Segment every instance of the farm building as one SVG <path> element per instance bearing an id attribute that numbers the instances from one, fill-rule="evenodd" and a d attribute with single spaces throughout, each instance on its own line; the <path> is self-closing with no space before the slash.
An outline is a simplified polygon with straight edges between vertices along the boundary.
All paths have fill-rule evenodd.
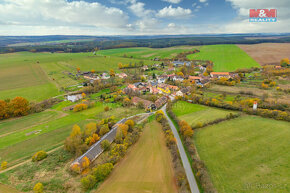
<path id="1" fill-rule="evenodd" d="M 229 72 L 211 72 L 210 74 L 211 78 L 223 78 L 221 77 L 230 78 L 231 77 Z"/>
<path id="2" fill-rule="evenodd" d="M 155 105 L 157 109 L 164 105 L 167 101 L 169 99 L 165 96 L 162 97 L 155 101 Z"/>
<path id="3" fill-rule="evenodd" d="M 151 110 L 155 110 L 156 109 L 156 105 L 152 102 L 138 97 L 134 97 L 133 96 L 132 101 L 134 105 L 139 105 L 137 104 L 142 103 L 144 108 L 147 109 Z"/>

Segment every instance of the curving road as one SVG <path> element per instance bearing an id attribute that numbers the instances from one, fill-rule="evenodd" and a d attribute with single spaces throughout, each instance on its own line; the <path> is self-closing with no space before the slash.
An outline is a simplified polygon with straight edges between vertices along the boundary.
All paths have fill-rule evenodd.
<path id="1" fill-rule="evenodd" d="M 185 151 L 181 140 L 177 130 L 175 126 L 171 120 L 168 116 L 166 112 L 166 105 L 164 105 L 161 110 L 163 111 L 166 117 L 167 118 L 172 131 L 177 141 L 177 145 L 180 155 L 186 174 L 190 187 L 191 193 L 200 193 L 199 189 L 193 173 L 192 170 L 192 169 Z"/>

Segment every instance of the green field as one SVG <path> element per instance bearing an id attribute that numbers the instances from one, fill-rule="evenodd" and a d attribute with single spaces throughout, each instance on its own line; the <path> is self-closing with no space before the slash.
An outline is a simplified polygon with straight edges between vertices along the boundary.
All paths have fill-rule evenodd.
<path id="1" fill-rule="evenodd" d="M 63 88 L 80 83 L 82 80 L 76 80 L 69 76 L 68 73 L 76 73 L 76 68 L 79 67 L 83 71 L 90 71 L 93 69 L 99 72 L 109 71 L 111 68 L 118 72 L 118 63 L 128 64 L 131 63 L 137 63 L 142 60 L 137 59 L 133 59 L 114 56 L 95 56 L 91 53 L 41 53 L 19 52 L 20 53 L 4 54 L 0 54 L 0 99 L 13 98 L 17 96 L 21 96 L 26 98 L 31 101 L 39 101 L 61 94 L 60 90 Z M 153 64 L 154 62 L 150 60 L 145 60 L 145 64 Z"/>
<path id="2" fill-rule="evenodd" d="M 202 46 L 200 49 L 200 53 L 193 54 L 188 56 L 189 59 L 202 60 L 210 60 L 214 62 L 214 71 L 219 72 L 227 72 L 234 71 L 238 69 L 248 68 L 255 67 L 260 67 L 260 65 L 252 58 L 236 45 L 209 45 L 207 46 Z"/>
<path id="3" fill-rule="evenodd" d="M 253 116 L 244 116 L 240 118 L 224 122 L 211 126 L 197 130 L 194 137 L 200 158 L 204 161 L 214 185 L 219 192 L 237 192 L 241 193 L 256 192 L 254 193 L 290 192 L 289 184 L 290 180 L 289 170 L 290 166 L 290 131 L 288 122 L 279 121 Z"/>
<path id="4" fill-rule="evenodd" d="M 0 161 L 8 161 L 10 167 L 32 156 L 36 152 L 40 150 L 48 151 L 62 145 L 64 140 L 69 134 L 73 125 L 78 123 L 81 127 L 90 121 L 114 116 L 118 119 L 128 116 L 140 113 L 142 110 L 135 108 L 124 108 L 117 104 L 108 104 L 96 103 L 94 107 L 78 113 L 72 112 L 62 112 L 61 109 L 65 106 L 71 105 L 72 103 L 64 102 L 64 105 L 60 104 L 56 106 L 54 111 L 50 111 L 34 114 L 11 121 L 0 122 Z M 110 106 L 111 110 L 107 112 L 104 112 L 104 106 Z"/>
<path id="5" fill-rule="evenodd" d="M 179 101 L 173 105 L 173 111 L 176 116 L 181 120 L 183 120 L 190 124 L 190 125 L 194 125 L 199 122 L 200 123 L 206 123 L 220 118 L 224 118 L 231 113 L 235 114 L 235 112 L 233 111 L 229 111 L 205 106 L 196 104 L 192 104 L 184 101 Z"/>
<path id="6" fill-rule="evenodd" d="M 136 145 L 133 146 L 124 159 L 117 164 L 109 178 L 98 188 L 96 192 L 107 193 L 136 193 L 143 192 L 166 193 L 178 192 L 175 180 L 174 179 L 174 172 L 172 166 L 170 153 L 167 147 L 166 147 L 164 135 L 160 124 L 154 121 L 146 125 L 140 138 Z"/>
<path id="7" fill-rule="evenodd" d="M 106 50 L 102 50 L 98 52 L 98 54 L 110 56 L 116 56 L 123 57 L 125 53 L 128 57 L 138 58 L 141 59 L 145 59 L 164 58 L 171 58 L 175 56 L 179 53 L 189 51 L 200 47 L 198 46 L 193 47 L 191 46 L 180 46 L 176 47 L 173 47 L 157 49 L 141 47 L 139 48 L 123 48 Z"/>

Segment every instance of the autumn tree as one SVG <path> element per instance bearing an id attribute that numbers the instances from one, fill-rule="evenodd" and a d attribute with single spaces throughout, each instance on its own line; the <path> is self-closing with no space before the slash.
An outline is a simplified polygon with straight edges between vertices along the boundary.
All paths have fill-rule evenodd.
<path id="1" fill-rule="evenodd" d="M 0 120 L 9 118 L 9 107 L 6 101 L 0 100 Z"/>
<path id="2" fill-rule="evenodd" d="M 128 132 L 129 126 L 125 124 L 119 124 L 118 127 L 122 130 L 124 137 L 126 137 Z"/>
<path id="3" fill-rule="evenodd" d="M 110 148 L 110 142 L 107 140 L 103 140 L 101 143 L 101 147 L 102 147 L 104 151 L 108 151 Z"/>
<path id="4" fill-rule="evenodd" d="M 3 161 L 1 164 L 1 170 L 3 170 L 7 169 L 7 166 L 8 162 L 7 161 Z"/>
<path id="5" fill-rule="evenodd" d="M 99 131 L 100 136 L 102 136 L 109 132 L 110 130 L 108 126 L 108 124 L 105 124 L 101 126 L 100 133 Z"/>
<path id="6" fill-rule="evenodd" d="M 281 66 L 284 67 L 288 66 L 290 63 L 289 58 L 285 58 L 281 60 L 280 63 Z"/>
<path id="7" fill-rule="evenodd" d="M 93 122 L 86 124 L 85 128 L 84 133 L 86 137 L 94 135 L 92 134 L 95 133 L 97 129 L 97 124 Z"/>
<path id="8" fill-rule="evenodd" d="M 115 72 L 112 68 L 110 71 L 111 72 L 109 72 L 111 77 L 115 77 Z"/>
<path id="9" fill-rule="evenodd" d="M 93 70 L 92 68 L 91 73 L 93 73 L 94 75 L 95 71 L 94 68 Z"/>
<path id="10" fill-rule="evenodd" d="M 77 72 L 80 72 L 80 68 L 78 67 L 76 68 Z"/>
<path id="11" fill-rule="evenodd" d="M 79 104 L 75 105 L 75 106 L 73 110 L 75 112 L 77 112 L 82 111 L 87 109 L 89 107 L 85 104 Z"/>
<path id="12" fill-rule="evenodd" d="M 128 125 L 130 131 L 131 129 L 131 132 L 133 128 L 135 124 L 136 123 L 132 120 L 130 119 L 126 121 L 125 124 Z"/>
<path id="13" fill-rule="evenodd" d="M 10 103 L 11 109 L 14 117 L 15 116 L 23 116 L 28 114 L 29 110 L 30 109 L 28 100 L 24 99 L 26 98 L 20 97 L 15 97 Z"/>
<path id="14" fill-rule="evenodd" d="M 92 189 L 95 185 L 96 184 L 96 180 L 95 176 L 91 175 L 88 175 L 84 177 L 81 179 L 82 188 L 85 190 L 89 190 Z"/>
<path id="15" fill-rule="evenodd" d="M 104 109 L 104 111 L 109 111 L 110 109 L 107 105 Z"/>
<path id="16" fill-rule="evenodd" d="M 177 72 L 177 76 L 181 76 L 184 77 L 184 76 L 183 72 Z"/>
<path id="17" fill-rule="evenodd" d="M 87 158 L 86 156 L 82 158 L 81 163 L 82 169 L 85 169 L 89 167 L 90 165 L 90 159 L 89 161 L 88 156 Z"/>
<path id="18" fill-rule="evenodd" d="M 111 172 L 113 169 L 113 164 L 111 163 L 104 163 L 106 164 L 99 165 L 95 168 L 94 168 L 92 172 L 95 177 L 97 182 L 103 181 Z"/>
<path id="19" fill-rule="evenodd" d="M 34 187 L 33 189 L 34 193 L 43 193 L 43 190 L 44 188 L 42 183 L 37 183 Z"/>

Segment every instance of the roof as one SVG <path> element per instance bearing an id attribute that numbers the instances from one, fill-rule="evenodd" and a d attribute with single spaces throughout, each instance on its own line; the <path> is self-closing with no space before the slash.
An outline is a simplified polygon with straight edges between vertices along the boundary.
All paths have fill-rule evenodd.
<path id="1" fill-rule="evenodd" d="M 155 104 L 157 108 L 159 108 L 167 102 L 167 97 L 164 96 L 155 101 Z"/>
<path id="2" fill-rule="evenodd" d="M 151 105 L 155 103 L 152 102 L 138 97 L 134 97 L 133 96 L 132 101 L 136 106 L 139 102 L 142 102 L 144 107 L 145 108 L 149 107 Z"/>
<path id="3" fill-rule="evenodd" d="M 209 74 L 214 75 L 230 75 L 230 73 L 228 72 L 212 72 Z"/>
<path id="4" fill-rule="evenodd" d="M 195 76 L 189 76 L 188 78 L 192 80 L 201 80 L 201 77 Z"/>

